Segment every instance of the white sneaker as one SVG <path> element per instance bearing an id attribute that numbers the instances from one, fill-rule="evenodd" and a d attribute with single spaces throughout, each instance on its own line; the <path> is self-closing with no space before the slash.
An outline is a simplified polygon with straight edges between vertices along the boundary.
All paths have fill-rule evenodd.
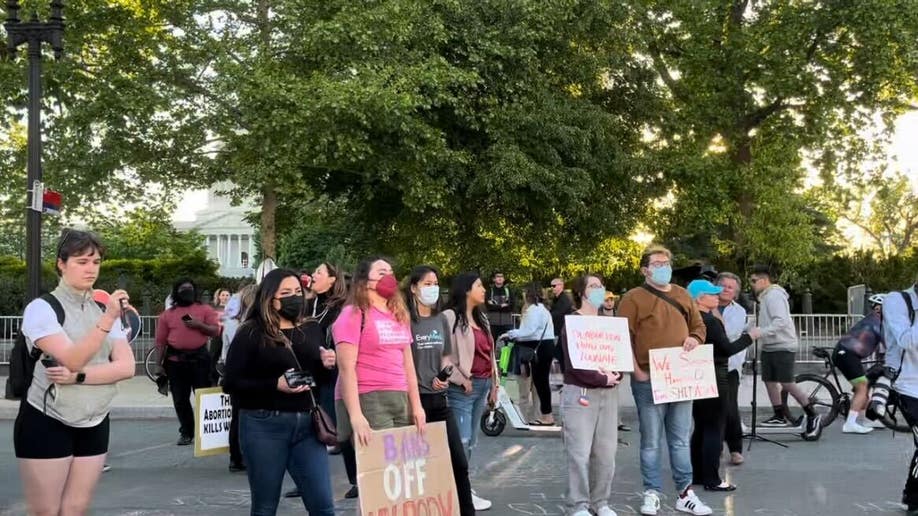
<path id="1" fill-rule="evenodd" d="M 747 434 L 751 432 L 751 428 L 744 423 L 746 422 L 741 422 L 741 429 L 744 434 Z"/>
<path id="2" fill-rule="evenodd" d="M 617 513 L 609 507 L 607 506 L 603 506 L 597 511 L 596 515 L 599 516 L 617 516 Z"/>
<path id="3" fill-rule="evenodd" d="M 489 510 L 492 506 L 492 501 L 479 497 L 474 492 L 472 495 L 474 509 L 477 511 L 484 511 Z"/>
<path id="4" fill-rule="evenodd" d="M 643 502 L 639 512 L 643 515 L 650 516 L 657 515 L 661 505 L 659 497 L 655 491 L 648 490 L 643 492 Z"/>
<path id="5" fill-rule="evenodd" d="M 593 516 L 591 512 L 589 510 L 585 509 L 581 509 L 571 515 L 572 516 Z"/>
<path id="6" fill-rule="evenodd" d="M 679 511 L 684 512 L 698 516 L 712 515 L 712 509 L 704 504 L 695 494 L 693 490 L 689 489 L 684 497 L 678 496 L 674 507 Z"/>
<path id="7" fill-rule="evenodd" d="M 871 432 L 874 430 L 873 428 L 864 426 L 856 422 L 852 423 L 846 421 L 844 424 L 842 429 L 843 433 L 852 434 L 866 434 Z"/>

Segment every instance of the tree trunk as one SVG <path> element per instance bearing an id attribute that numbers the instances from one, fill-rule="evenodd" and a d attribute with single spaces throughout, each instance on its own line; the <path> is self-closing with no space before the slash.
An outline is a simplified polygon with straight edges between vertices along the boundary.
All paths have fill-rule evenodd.
<path id="1" fill-rule="evenodd" d="M 260 233 L 261 241 L 262 259 L 269 258 L 276 259 L 276 231 L 275 218 L 277 206 L 277 194 L 271 184 L 265 186 L 262 192 L 261 223 Z"/>
<path id="2" fill-rule="evenodd" d="M 274 187 L 270 182 L 265 184 L 262 190 L 261 223 L 260 231 L 262 258 L 271 258 L 276 260 L 276 212 L 278 200 Z M 259 0 L 256 6 L 256 16 L 258 29 L 261 42 L 261 51 L 263 56 L 270 56 L 271 45 L 270 6 L 270 0 Z"/>

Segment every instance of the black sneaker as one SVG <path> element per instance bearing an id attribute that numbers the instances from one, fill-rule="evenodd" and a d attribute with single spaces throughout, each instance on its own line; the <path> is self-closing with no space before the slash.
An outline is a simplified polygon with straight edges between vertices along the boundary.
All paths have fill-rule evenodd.
<path id="1" fill-rule="evenodd" d="M 230 473 L 242 472 L 246 471 L 246 466 L 242 463 L 235 463 L 231 462 L 228 469 Z"/>
<path id="2" fill-rule="evenodd" d="M 193 444 L 194 440 L 193 437 L 187 436 L 180 436 L 176 444 L 179 446 L 185 446 Z"/>
<path id="3" fill-rule="evenodd" d="M 286 492 L 282 495 L 286 498 L 299 498 L 301 495 L 299 489 L 295 488 L 291 490 Z"/>
<path id="4" fill-rule="evenodd" d="M 803 435 L 804 438 L 810 440 L 817 440 L 820 436 L 822 430 L 821 423 L 821 415 L 818 414 L 812 417 L 808 416 L 805 419 L 805 429 Z"/>
<path id="5" fill-rule="evenodd" d="M 359 494 L 358 487 L 354 484 L 344 496 L 345 499 L 351 499 L 358 498 Z"/>
<path id="6" fill-rule="evenodd" d="M 768 419 L 759 423 L 759 426 L 766 427 L 785 427 L 790 426 L 790 422 L 786 419 L 784 417 L 775 415 Z"/>

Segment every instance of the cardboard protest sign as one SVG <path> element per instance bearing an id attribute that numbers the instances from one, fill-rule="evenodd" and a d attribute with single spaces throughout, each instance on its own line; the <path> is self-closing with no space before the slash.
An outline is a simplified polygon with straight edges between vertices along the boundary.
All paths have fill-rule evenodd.
<path id="1" fill-rule="evenodd" d="M 416 426 L 411 426 L 373 432 L 370 445 L 357 447 L 358 485 L 360 496 L 360 514 L 366 516 L 399 516 L 410 515 L 451 516 L 459 514 L 458 501 L 446 434 L 445 422 L 427 424 L 424 436 L 419 434 Z"/>
<path id="2" fill-rule="evenodd" d="M 565 323 L 568 351 L 572 365 L 575 369 L 592 370 L 621 371 L 634 371 L 634 365 L 627 318 L 600 316 L 565 316 Z"/>
<path id="3" fill-rule="evenodd" d="M 650 374 L 654 403 L 659 404 L 717 397 L 718 393 L 714 365 L 712 344 L 700 345 L 691 352 L 686 352 L 680 347 L 676 347 L 650 350 Z"/>
<path id="4" fill-rule="evenodd" d="M 195 414 L 196 418 L 195 431 L 195 442 L 194 457 L 201 457 L 229 453 L 229 432 L 231 421 L 232 408 L 229 395 L 225 394 L 220 386 L 195 390 Z"/>

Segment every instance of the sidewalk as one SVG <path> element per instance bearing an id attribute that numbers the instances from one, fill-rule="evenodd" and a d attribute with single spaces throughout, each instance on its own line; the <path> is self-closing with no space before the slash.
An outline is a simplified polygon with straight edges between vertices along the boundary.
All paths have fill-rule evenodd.
<path id="1" fill-rule="evenodd" d="M 159 394 L 154 383 L 145 376 L 140 375 L 120 383 L 118 393 L 115 398 L 111 414 L 111 419 L 144 419 L 175 418 L 171 398 Z M 749 408 L 752 398 L 752 376 L 744 374 L 739 391 L 739 404 L 741 408 Z M 619 388 L 622 392 L 619 399 L 622 407 L 629 413 L 633 413 L 634 402 L 630 390 L 630 375 L 625 380 Z M 19 401 L 0 399 L 0 419 L 15 419 L 19 406 Z M 771 406 L 763 383 L 759 380 L 757 388 L 758 409 L 760 414 L 770 414 Z M 516 390 L 515 381 L 507 381 L 508 392 L 515 398 Z M 558 392 L 553 391 L 553 406 L 559 406 Z M 0 385 L 5 385 L 6 377 L 0 377 Z M 798 367 L 798 373 L 803 371 L 804 367 Z M 843 383 L 843 387 L 847 389 L 847 384 Z"/>

